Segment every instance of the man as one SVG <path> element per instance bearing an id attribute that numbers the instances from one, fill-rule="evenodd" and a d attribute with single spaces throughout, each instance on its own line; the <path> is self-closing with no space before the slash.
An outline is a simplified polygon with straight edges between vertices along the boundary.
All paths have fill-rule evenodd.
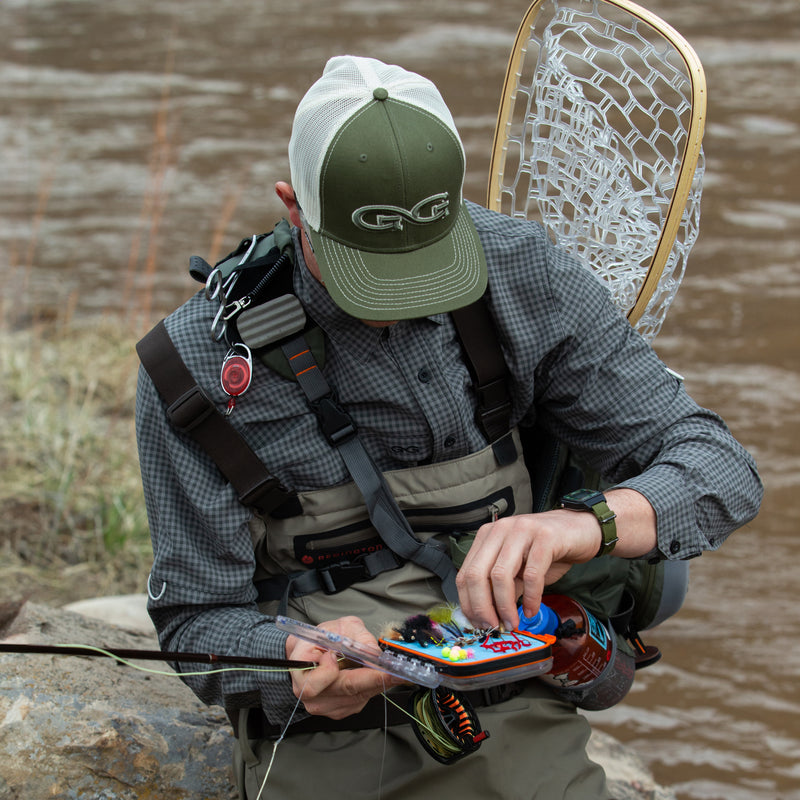
<path id="1" fill-rule="evenodd" d="M 286 363 L 315 356 L 306 370 L 271 369 L 274 356 L 255 361 L 251 386 L 237 398 L 229 420 L 283 486 L 296 493 L 296 508 L 254 516 L 192 437 L 170 426 L 163 401 L 146 373 L 141 374 L 136 406 L 140 456 L 154 549 L 149 608 L 164 648 L 315 661 L 311 671 L 206 673 L 184 679 L 204 701 L 226 705 L 237 727 L 236 768 L 241 797 L 297 798 L 325 791 L 327 797 L 492 796 L 507 798 L 607 798 L 603 771 L 585 757 L 588 723 L 538 681 L 486 697 L 479 716 L 492 737 L 450 771 L 424 754 L 407 725 L 384 725 L 382 692 L 401 682 L 373 669 L 341 668 L 334 655 L 276 629 L 271 615 L 287 605 L 290 615 L 372 645 L 382 625 L 456 598 L 467 618 L 480 627 L 515 624 L 519 602 L 528 617 L 536 613 L 545 587 L 599 555 L 609 559 L 688 559 L 714 547 L 757 513 L 762 491 L 754 463 L 716 415 L 698 407 L 626 321 L 590 272 L 553 247 L 541 227 L 463 202 L 464 153 L 451 116 L 434 85 L 417 75 L 372 59 L 333 58 L 297 108 L 289 150 L 291 182 L 275 186 L 294 227 L 292 288 L 308 317 L 324 332 L 324 349 L 281 350 Z M 516 428 L 537 426 L 563 442 L 614 486 L 604 496 L 615 518 L 617 540 L 594 514 L 560 508 L 532 514 L 531 489 Z M 422 556 L 385 560 L 351 583 L 304 588 L 307 576 L 335 577 L 325 559 L 337 552 L 356 562 L 367 552 L 387 555 L 368 520 L 358 470 L 371 459 L 384 474 L 389 488 L 409 518 L 432 513 L 441 524 L 420 535 Z M 484 297 L 511 374 L 511 433 L 492 443 L 476 419 L 478 399 L 450 313 Z M 197 383 L 222 411 L 230 401 L 219 375 L 229 345 L 209 339 L 208 328 L 216 310 L 200 293 L 167 319 L 167 331 Z M 303 392 L 304 371 L 323 378 L 354 423 L 366 456 L 354 460 L 325 438 Z M 458 573 L 431 571 L 446 531 L 467 554 Z M 491 510 L 468 547 L 463 513 L 483 497 Z"/>

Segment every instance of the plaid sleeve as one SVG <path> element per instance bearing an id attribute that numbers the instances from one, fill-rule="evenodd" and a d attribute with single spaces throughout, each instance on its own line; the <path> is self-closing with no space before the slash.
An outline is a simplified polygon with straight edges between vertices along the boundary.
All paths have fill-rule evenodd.
<path id="1" fill-rule="evenodd" d="M 247 523 L 250 515 L 208 457 L 191 441 L 175 433 L 167 419 L 163 402 L 143 368 L 139 377 L 136 408 L 137 437 L 143 483 L 155 559 L 148 582 L 149 610 L 164 650 L 259 657 L 285 658 L 285 635 L 257 610 L 253 583 L 254 557 Z M 241 697 L 260 697 L 265 712 L 274 724 L 287 720 L 296 702 L 287 673 L 244 671 L 209 672 L 209 665 L 191 665 L 175 668 L 201 674 L 185 675 L 184 680 L 203 702 L 231 707 L 238 704 Z"/>
<path id="2" fill-rule="evenodd" d="M 543 425 L 609 482 L 641 492 L 657 511 L 659 557 L 684 560 L 718 547 L 732 531 L 749 521 L 758 511 L 763 491 L 754 460 L 734 438 L 720 417 L 694 402 L 649 346 L 631 327 L 600 281 L 584 266 L 552 244 L 540 226 L 479 210 L 474 211 L 484 247 L 492 265 L 491 304 L 504 338 L 505 353 L 515 379 L 516 419 L 525 423 Z"/>

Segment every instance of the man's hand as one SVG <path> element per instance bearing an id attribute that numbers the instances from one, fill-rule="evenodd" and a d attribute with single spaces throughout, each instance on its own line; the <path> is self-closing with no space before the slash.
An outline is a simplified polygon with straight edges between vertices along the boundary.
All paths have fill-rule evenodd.
<path id="1" fill-rule="evenodd" d="M 293 691 L 310 714 L 325 716 L 335 719 L 341 719 L 361 711 L 370 698 L 405 681 L 380 671 L 366 667 L 350 668 L 341 668 L 336 654 L 290 635 L 286 644 L 287 659 L 319 662 L 315 669 L 292 673 Z M 378 643 L 358 617 L 345 617 L 318 625 L 323 629 L 337 633 L 379 651 Z"/>
<path id="2" fill-rule="evenodd" d="M 482 628 L 493 627 L 501 623 L 507 628 L 516 628 L 518 623 L 517 602 L 520 595 L 526 615 L 534 615 L 538 609 L 545 586 L 554 582 L 568 571 L 572 564 L 591 559 L 598 550 L 599 522 L 591 515 L 558 510 L 502 518 L 481 527 L 457 576 L 456 581 L 462 611 L 473 624 Z"/>
<path id="3" fill-rule="evenodd" d="M 552 511 L 501 518 L 480 528 L 456 579 L 462 611 L 473 624 L 482 627 L 492 627 L 502 623 L 507 627 L 516 627 L 518 623 L 518 600 L 521 596 L 525 616 L 534 616 L 538 610 L 545 587 L 553 583 L 565 574 L 573 564 L 585 562 L 597 555 L 603 536 L 597 518 L 589 513 L 558 509 Z M 616 523 L 619 539 L 614 554 L 624 557 L 637 557 L 651 550 L 656 544 L 656 524 L 655 513 L 648 501 L 634 490 L 620 489 L 607 493 L 608 505 L 617 515 Z"/>

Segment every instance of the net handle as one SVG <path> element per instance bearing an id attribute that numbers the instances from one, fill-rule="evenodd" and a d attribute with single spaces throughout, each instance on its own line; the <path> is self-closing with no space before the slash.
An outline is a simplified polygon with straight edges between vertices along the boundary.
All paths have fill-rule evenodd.
<path id="1" fill-rule="evenodd" d="M 700 153 L 706 118 L 707 92 L 704 70 L 697 54 L 684 37 L 663 19 L 629 0 L 596 0 L 598 6 L 610 6 L 627 13 L 649 26 L 666 39 L 676 50 L 685 65 L 691 88 L 691 109 L 682 158 L 675 185 L 663 226 L 646 275 L 634 305 L 628 313 L 628 321 L 634 326 L 643 315 L 655 291 L 674 243 L 691 189 Z M 505 161 L 506 130 L 510 124 L 510 115 L 519 78 L 521 62 L 526 52 L 532 26 L 541 6 L 551 0 L 534 0 L 520 24 L 508 63 L 495 130 L 489 172 L 487 207 L 497 211 L 501 211 L 500 183 Z"/>

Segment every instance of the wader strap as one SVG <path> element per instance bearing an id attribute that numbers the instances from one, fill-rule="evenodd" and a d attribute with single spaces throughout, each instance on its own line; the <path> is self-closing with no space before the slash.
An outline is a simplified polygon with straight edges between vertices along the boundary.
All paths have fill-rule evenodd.
<path id="1" fill-rule="evenodd" d="M 331 445 L 337 448 L 352 478 L 363 496 L 372 523 L 387 547 L 397 555 L 429 570 L 441 578 L 443 591 L 449 603 L 458 603 L 458 596 L 455 584 L 456 569 L 448 554 L 429 543 L 422 543 L 416 537 L 391 492 L 382 473 L 364 448 L 358 437 L 355 425 L 348 413 L 339 405 L 303 337 L 299 335 L 283 345 L 283 351 L 311 408 L 318 417 L 322 431 Z"/>
<path id="2" fill-rule="evenodd" d="M 339 561 L 325 566 L 253 581 L 259 596 L 257 602 L 281 601 L 276 614 L 283 615 L 287 614 L 289 597 L 298 597 L 320 591 L 330 595 L 343 591 L 356 583 L 367 581 L 384 572 L 400 567 L 401 563 L 391 550 L 387 548 L 375 552 L 359 556 L 353 560 Z"/>
<path id="3" fill-rule="evenodd" d="M 504 436 L 510 431 L 511 403 L 509 390 L 510 376 L 494 325 L 483 297 L 466 307 L 450 312 L 466 357 L 466 362 L 474 381 L 477 397 L 476 423 L 492 445 L 499 464 L 504 465 L 514 462 L 517 455 L 510 438 Z"/>
<path id="4" fill-rule="evenodd" d="M 135 346 L 141 361 L 164 401 L 168 404 L 167 415 L 170 421 L 177 429 L 193 438 L 214 461 L 235 490 L 242 504 L 266 515 L 289 500 L 295 498 L 295 494 L 281 486 L 277 478 L 270 474 L 246 442 L 197 383 L 175 347 L 162 320 Z"/>

